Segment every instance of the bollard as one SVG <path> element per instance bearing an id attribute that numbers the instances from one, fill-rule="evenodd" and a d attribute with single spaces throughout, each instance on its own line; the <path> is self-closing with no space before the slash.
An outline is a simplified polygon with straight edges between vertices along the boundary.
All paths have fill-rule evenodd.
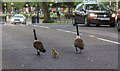
<path id="1" fill-rule="evenodd" d="M 39 13 L 37 13 L 37 18 L 36 16 L 37 22 L 38 24 L 39 22 Z"/>

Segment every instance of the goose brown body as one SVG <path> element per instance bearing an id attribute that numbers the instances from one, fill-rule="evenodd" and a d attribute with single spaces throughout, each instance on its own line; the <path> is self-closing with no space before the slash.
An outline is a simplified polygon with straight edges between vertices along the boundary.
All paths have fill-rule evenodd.
<path id="1" fill-rule="evenodd" d="M 38 41 L 39 40 L 35 40 L 33 44 L 34 48 L 36 48 L 36 49 L 41 51 L 39 52 L 46 52 L 46 50 L 45 50 L 43 45 L 42 42 Z"/>
<path id="2" fill-rule="evenodd" d="M 40 55 L 40 52 L 44 52 L 42 53 L 46 52 L 46 51 L 41 41 L 40 42 L 37 38 L 35 29 L 33 29 L 34 35 L 34 39 L 35 39 L 33 43 L 34 48 L 37 50 L 37 54 Z"/>
<path id="3" fill-rule="evenodd" d="M 74 45 L 77 52 L 79 50 L 77 48 L 81 49 L 80 50 L 79 54 L 80 52 L 81 54 L 81 52 L 84 48 L 84 43 L 82 39 L 80 38 L 79 34 L 78 25 L 76 25 L 77 35 L 76 39 L 74 41 Z"/>
<path id="4" fill-rule="evenodd" d="M 75 47 L 80 49 L 83 50 L 84 48 L 84 43 L 82 39 L 78 38 L 76 40 L 75 38 L 74 45 Z"/>

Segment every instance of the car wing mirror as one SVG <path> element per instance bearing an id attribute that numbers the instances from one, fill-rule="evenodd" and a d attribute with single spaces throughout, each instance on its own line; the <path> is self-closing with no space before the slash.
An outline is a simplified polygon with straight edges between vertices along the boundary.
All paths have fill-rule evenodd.
<path id="1" fill-rule="evenodd" d="M 79 10 L 82 11 L 86 12 L 87 11 L 83 9 Z"/>

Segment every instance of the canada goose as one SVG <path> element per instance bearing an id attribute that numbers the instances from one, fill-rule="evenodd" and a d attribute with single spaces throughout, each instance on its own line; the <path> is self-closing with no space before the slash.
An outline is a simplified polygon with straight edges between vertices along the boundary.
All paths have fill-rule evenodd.
<path id="1" fill-rule="evenodd" d="M 77 52 L 79 50 L 77 48 L 81 49 L 80 50 L 79 54 L 80 52 L 81 54 L 81 52 L 84 48 L 84 43 L 82 39 L 81 39 L 79 34 L 78 25 L 76 25 L 77 35 L 76 40 L 75 38 L 74 45 Z"/>
<path id="2" fill-rule="evenodd" d="M 53 47 L 51 52 L 54 58 L 58 58 L 59 55 L 57 51 L 56 51 Z"/>
<path id="3" fill-rule="evenodd" d="M 42 42 L 37 39 L 35 28 L 34 30 L 33 28 L 34 38 L 35 39 L 33 43 L 34 49 L 35 47 L 37 51 L 37 55 L 40 55 L 40 52 L 44 52 L 43 53 L 47 51 L 45 50 L 43 45 Z"/>

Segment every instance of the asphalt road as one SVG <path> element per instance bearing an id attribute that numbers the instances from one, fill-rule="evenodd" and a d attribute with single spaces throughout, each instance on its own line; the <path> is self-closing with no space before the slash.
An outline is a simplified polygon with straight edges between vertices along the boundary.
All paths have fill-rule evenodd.
<path id="1" fill-rule="evenodd" d="M 72 26 L 72 24 L 42 24 L 32 25 L 30 24 L 25 26 L 23 25 L 2 25 L 2 68 L 5 69 L 117 69 L 118 67 L 118 43 L 118 33 L 116 28 L 111 28 L 108 26 L 95 27 L 94 25 L 91 27 L 84 27 L 83 25 L 79 25 L 79 28 L 81 36 L 85 43 L 85 48 L 82 53 L 83 54 L 76 54 L 75 47 L 74 49 L 73 43 L 76 36 L 76 32 L 75 27 Z M 32 30 L 33 28 L 36 29 L 37 35 L 39 40 L 42 41 L 47 51 L 46 53 L 42 53 L 40 56 L 36 55 L 36 51 L 33 47 L 32 45 L 34 40 Z M 54 48 L 58 51 L 59 55 L 59 57 L 57 58 L 53 58 L 51 54 L 51 49 Z"/>

